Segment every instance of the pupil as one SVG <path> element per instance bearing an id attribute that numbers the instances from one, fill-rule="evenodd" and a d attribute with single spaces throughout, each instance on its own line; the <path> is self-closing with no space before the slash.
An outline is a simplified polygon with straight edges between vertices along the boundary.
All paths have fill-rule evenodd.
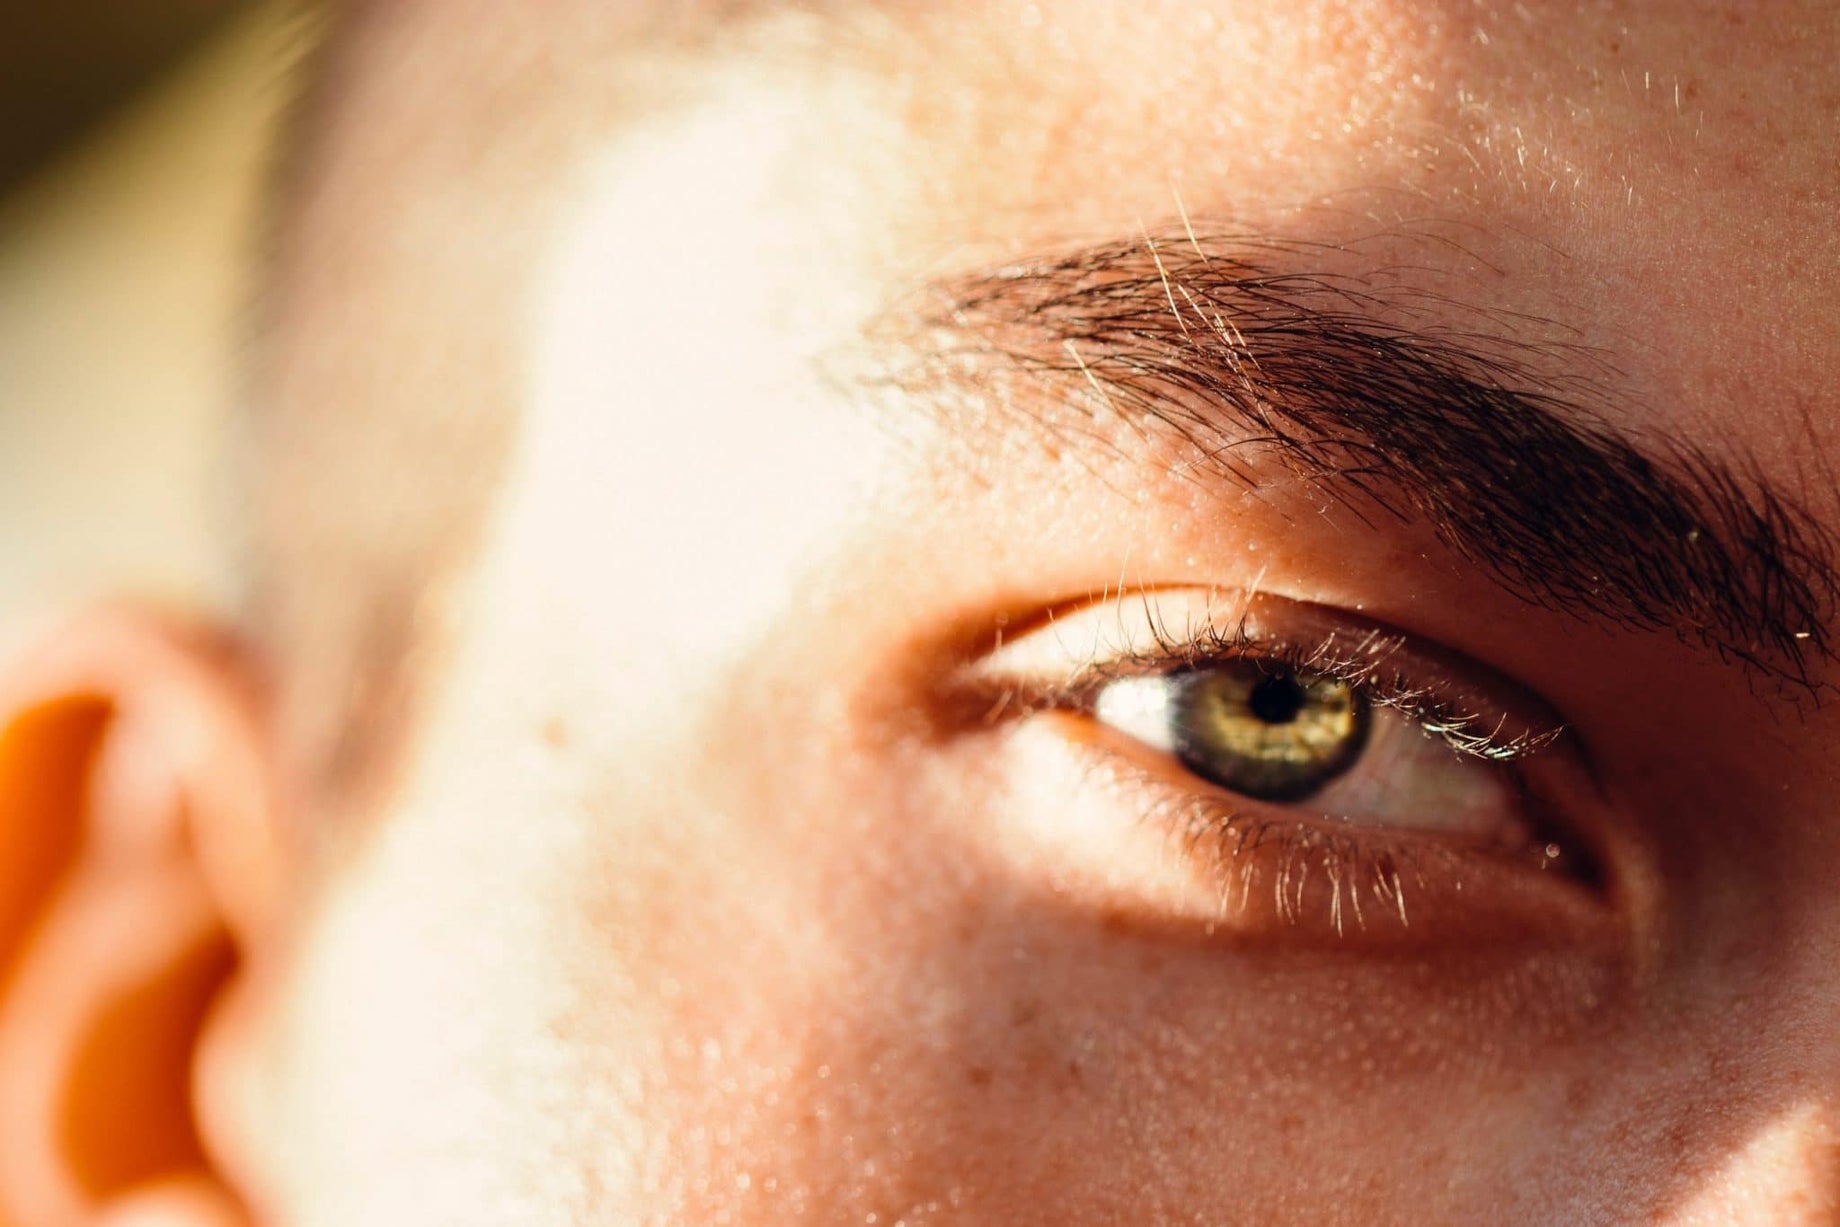
<path id="1" fill-rule="evenodd" d="M 1266 724 L 1281 725 L 1293 722 L 1306 702 L 1306 695 L 1294 678 L 1287 675 L 1263 678 L 1253 686 L 1248 699 L 1248 705 L 1252 714 Z"/>

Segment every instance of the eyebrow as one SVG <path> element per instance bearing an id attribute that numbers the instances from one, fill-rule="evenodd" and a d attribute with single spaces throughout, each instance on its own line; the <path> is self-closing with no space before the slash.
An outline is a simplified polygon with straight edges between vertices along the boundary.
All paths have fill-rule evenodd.
<path id="1" fill-rule="evenodd" d="M 1383 269 L 1356 275 L 1297 271 L 1347 263 L 1348 248 L 1234 235 L 1202 235 L 1184 228 L 936 282 L 912 310 L 933 336 L 926 362 L 988 391 L 993 372 L 1020 372 L 1086 391 L 1083 411 L 1173 432 L 1196 456 L 1184 466 L 1255 487 L 1273 462 L 1369 519 L 1423 520 L 1449 547 L 1522 602 L 1629 630 L 1666 631 L 1812 693 L 1817 664 L 1835 659 L 1833 616 L 1840 597 L 1834 534 L 1741 458 L 1726 462 L 1677 437 L 1641 438 L 1614 423 L 1629 416 L 1605 355 L 1561 336 L 1555 324 L 1472 308 L 1409 286 Z"/>

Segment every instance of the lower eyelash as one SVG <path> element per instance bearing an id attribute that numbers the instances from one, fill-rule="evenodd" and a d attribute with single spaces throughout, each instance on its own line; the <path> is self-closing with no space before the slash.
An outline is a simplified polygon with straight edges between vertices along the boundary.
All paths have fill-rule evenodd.
<path id="1" fill-rule="evenodd" d="M 1274 817 L 1234 808 L 1220 798 L 1193 793 L 1166 797 L 1147 808 L 1143 820 L 1167 834 L 1173 852 L 1188 865 L 1201 864 L 1215 885 L 1220 921 L 1248 912 L 1256 892 L 1267 895 L 1275 915 L 1291 926 L 1310 922 L 1304 911 L 1313 874 L 1328 884 L 1325 920 L 1339 938 L 1351 927 L 1366 932 L 1371 919 L 1411 927 L 1408 893 L 1424 887 L 1429 858 L 1444 862 L 1433 869 L 1450 873 L 1461 866 L 1455 851 L 1412 843 L 1372 831 L 1336 830 L 1324 819 Z M 1146 780 L 1145 786 L 1166 792 L 1160 785 Z"/>
<path id="2" fill-rule="evenodd" d="M 1185 873 L 1199 872 L 1215 895 L 1214 925 L 1226 926 L 1263 907 L 1280 923 L 1302 931 L 1330 932 L 1338 939 L 1412 932 L 1426 913 L 1419 896 L 1459 894 L 1488 862 L 1503 868 L 1518 863 L 1515 872 L 1548 871 L 1592 893 L 1601 890 L 1601 873 L 1590 849 L 1578 840 L 1534 828 L 1524 845 L 1491 847 L 1452 843 L 1434 835 L 1340 823 L 1330 816 L 1267 813 L 1222 794 L 1179 784 L 1137 761 L 1130 751 L 1087 743 L 1102 756 L 1105 781 L 1123 793 L 1118 802 L 1137 811 L 1138 823 L 1164 839 L 1170 854 Z M 1431 905 L 1432 914 L 1448 914 L 1448 902 Z"/>

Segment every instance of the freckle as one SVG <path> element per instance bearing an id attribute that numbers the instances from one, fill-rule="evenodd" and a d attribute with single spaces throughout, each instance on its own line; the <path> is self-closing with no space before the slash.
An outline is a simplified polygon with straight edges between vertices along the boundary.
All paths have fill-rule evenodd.
<path id="1" fill-rule="evenodd" d="M 1040 1016 L 1041 1008 L 1039 1002 L 1033 999 L 1026 999 L 1012 1004 L 1010 1012 L 1010 1023 L 1016 1027 L 1022 1027 L 1030 1025 Z"/>
<path id="2" fill-rule="evenodd" d="M 983 1088 L 991 1085 L 994 1077 L 993 1072 L 989 1067 L 978 1065 L 969 1067 L 966 1073 L 966 1078 L 969 1084 L 975 1087 Z"/>
<path id="3" fill-rule="evenodd" d="M 567 722 L 561 717 L 554 717 L 546 722 L 542 730 L 542 738 L 547 745 L 559 749 L 566 748 L 571 740 L 570 732 Z"/>

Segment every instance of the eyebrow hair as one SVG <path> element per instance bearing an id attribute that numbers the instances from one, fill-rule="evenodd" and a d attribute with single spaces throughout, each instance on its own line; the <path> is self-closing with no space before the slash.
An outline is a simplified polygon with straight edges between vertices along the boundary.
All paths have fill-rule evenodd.
<path id="1" fill-rule="evenodd" d="M 1408 286 L 1382 269 L 1365 276 L 1291 270 L 1346 262 L 1349 248 L 1196 231 L 1184 228 L 935 283 L 917 310 L 921 326 L 962 339 L 940 345 L 930 358 L 985 386 L 991 364 L 1087 389 L 1085 411 L 1169 429 L 1199 455 L 1193 465 L 1250 486 L 1259 484 L 1250 459 L 1274 461 L 1361 515 L 1423 520 L 1449 547 L 1522 602 L 1630 630 L 1668 631 L 1810 693 L 1820 690 L 1814 666 L 1835 659 L 1833 617 L 1840 600 L 1834 533 L 1740 459 L 1730 464 L 1679 438 L 1642 439 L 1612 425 L 1619 402 L 1601 382 L 1612 370 L 1603 354 L 1572 341 L 1519 339 L 1528 330 L 1551 337 L 1557 326 L 1469 307 Z"/>

